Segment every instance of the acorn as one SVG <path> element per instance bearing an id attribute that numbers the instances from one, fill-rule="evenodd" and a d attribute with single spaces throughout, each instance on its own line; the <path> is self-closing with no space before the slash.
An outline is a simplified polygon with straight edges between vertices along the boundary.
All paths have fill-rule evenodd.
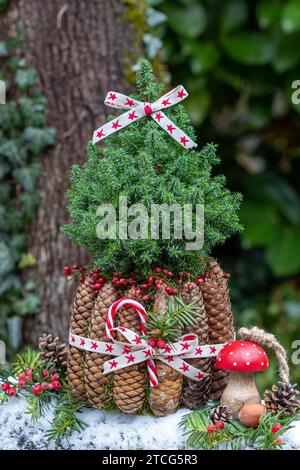
<path id="1" fill-rule="evenodd" d="M 266 414 L 266 410 L 264 405 L 257 403 L 245 403 L 239 411 L 238 416 L 239 419 L 242 424 L 247 427 L 257 428 L 259 424 L 260 417 L 262 413 Z"/>

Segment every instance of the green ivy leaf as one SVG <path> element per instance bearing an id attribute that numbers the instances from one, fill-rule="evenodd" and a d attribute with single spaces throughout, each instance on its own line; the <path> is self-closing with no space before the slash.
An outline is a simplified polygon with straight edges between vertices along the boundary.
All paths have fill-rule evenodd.
<path id="1" fill-rule="evenodd" d="M 6 157 L 13 165 L 13 166 L 20 165 L 24 164 L 25 156 L 25 151 L 18 145 L 17 141 L 11 140 L 7 140 L 1 143 L 0 144 L 0 156 Z"/>
<path id="2" fill-rule="evenodd" d="M 291 0 L 287 2 L 286 2 L 282 9 L 281 22 L 282 29 L 287 33 L 291 33 L 300 30 L 300 0 Z"/>
<path id="3" fill-rule="evenodd" d="M 207 21 L 206 13 L 204 9 L 200 4 L 193 3 L 184 7 L 179 7 L 173 3 L 170 9 L 168 9 L 167 14 L 168 20 L 171 27 L 175 32 L 183 36 L 194 38 L 202 34 L 205 29 Z"/>
<path id="4" fill-rule="evenodd" d="M 17 182 L 19 182 L 25 190 L 31 192 L 35 189 L 37 180 L 40 174 L 40 166 L 37 164 L 32 164 L 32 165 L 25 167 L 20 168 L 14 171 L 13 175 Z"/>
<path id="5" fill-rule="evenodd" d="M 257 8 L 257 17 L 259 25 L 262 29 L 266 29 L 273 25 L 278 20 L 279 20 L 282 7 L 283 6 L 279 3 L 273 1 L 275 0 L 267 0 L 260 2 Z"/>
<path id="6" fill-rule="evenodd" d="M 195 74 L 206 72 L 214 68 L 218 62 L 220 54 L 217 48 L 214 44 L 210 43 L 203 43 L 198 45 L 197 49 L 190 59 L 190 64 L 192 72 Z"/>
<path id="7" fill-rule="evenodd" d="M 38 312 L 40 305 L 40 299 L 36 294 L 32 293 L 28 293 L 24 298 L 25 299 L 17 300 L 14 305 L 15 312 L 19 315 L 33 314 L 38 313 Z"/>
<path id="8" fill-rule="evenodd" d="M 276 236 L 268 246 L 266 252 L 266 257 L 276 276 L 284 276 L 293 275 L 299 272 L 300 268 L 300 248 L 299 244 L 300 234 L 300 227 L 290 228 L 283 227 L 277 234 Z"/>
<path id="9" fill-rule="evenodd" d="M 8 50 L 5 42 L 3 41 L 1 41 L 0 44 L 0 57 L 6 57 L 8 54 Z"/>
<path id="10" fill-rule="evenodd" d="M 21 90 L 25 90 L 36 83 L 37 77 L 37 73 L 35 69 L 31 68 L 27 68 L 27 69 L 18 69 L 15 75 L 15 81 Z"/>
<path id="11" fill-rule="evenodd" d="M 4 275 L 3 276 L 7 274 L 14 269 L 14 259 L 12 254 L 9 248 L 4 242 L 0 242 L 0 275 Z"/>
<path id="12" fill-rule="evenodd" d="M 30 253 L 24 253 L 22 255 L 18 265 L 19 269 L 31 268 L 36 266 L 37 262 L 36 258 Z"/>
<path id="13" fill-rule="evenodd" d="M 269 63 L 274 54 L 275 48 L 274 42 L 269 37 L 262 33 L 239 32 L 232 36 L 223 39 L 223 47 L 227 55 L 239 63 L 247 65 L 263 65 Z"/>
<path id="14" fill-rule="evenodd" d="M 54 128 L 41 128 L 27 127 L 24 131 L 23 136 L 27 144 L 28 149 L 36 155 L 40 154 L 47 146 L 55 145 L 56 136 L 56 132 Z"/>
<path id="15" fill-rule="evenodd" d="M 226 33 L 230 32 L 236 29 L 243 25 L 247 19 L 248 7 L 246 1 L 242 0 L 230 0 L 226 2 L 225 1 L 222 7 L 220 13 L 220 28 L 221 32 Z"/>

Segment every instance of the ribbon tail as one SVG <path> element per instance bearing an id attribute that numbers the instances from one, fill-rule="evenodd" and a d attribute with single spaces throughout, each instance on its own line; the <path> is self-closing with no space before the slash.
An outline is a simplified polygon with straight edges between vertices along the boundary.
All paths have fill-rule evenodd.
<path id="1" fill-rule="evenodd" d="M 191 139 L 167 117 L 162 111 L 158 111 L 151 114 L 151 116 L 154 120 L 161 128 L 167 132 L 167 134 L 180 144 L 183 148 L 187 149 L 197 147 L 197 144 Z"/>
<path id="2" fill-rule="evenodd" d="M 172 356 L 172 361 L 168 360 L 168 358 L 161 356 L 159 356 L 159 360 L 166 364 L 170 367 L 177 371 L 181 374 L 190 379 L 198 382 L 208 375 L 208 374 L 201 371 L 195 367 L 178 357 L 174 356 Z"/>
<path id="3" fill-rule="evenodd" d="M 142 106 L 138 106 L 123 114 L 112 120 L 108 122 L 94 131 L 92 144 L 96 144 L 110 135 L 126 127 L 135 121 L 143 117 L 144 115 Z"/>

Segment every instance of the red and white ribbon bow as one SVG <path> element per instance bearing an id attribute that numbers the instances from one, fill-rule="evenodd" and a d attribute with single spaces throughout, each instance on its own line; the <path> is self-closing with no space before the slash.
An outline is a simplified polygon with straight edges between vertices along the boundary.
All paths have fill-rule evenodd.
<path id="1" fill-rule="evenodd" d="M 124 128 L 133 122 L 146 116 L 149 116 L 176 141 L 186 149 L 197 147 L 197 144 L 191 139 L 164 114 L 162 110 L 174 105 L 185 99 L 189 95 L 181 84 L 161 97 L 153 103 L 139 101 L 117 92 L 109 91 L 104 102 L 108 106 L 120 109 L 128 109 L 129 111 L 108 122 L 94 131 L 93 138 L 93 143 L 95 144 L 110 135 Z"/>
<path id="2" fill-rule="evenodd" d="M 215 357 L 224 346 L 224 344 L 204 345 L 199 346 L 197 336 L 191 334 L 182 336 L 179 340 L 173 343 L 169 343 L 163 348 L 153 349 L 146 340 L 128 329 L 121 327 L 114 328 L 114 320 L 118 310 L 122 307 L 126 306 L 134 309 L 139 313 L 141 320 L 141 329 L 143 334 L 147 334 L 145 324 L 147 317 L 146 311 L 143 306 L 134 300 L 124 298 L 113 303 L 109 310 L 106 325 L 106 336 L 112 340 L 112 343 L 103 342 L 76 335 L 70 332 L 69 339 L 70 345 L 88 351 L 108 355 L 115 356 L 115 358 L 104 363 L 104 374 L 128 367 L 146 361 L 149 375 L 149 380 L 152 387 L 158 387 L 158 380 L 154 358 L 163 362 L 183 375 L 195 381 L 199 381 L 208 375 L 188 363 L 183 359 L 198 358 Z M 113 335 L 114 331 L 121 333 L 128 342 L 126 343 L 114 340 Z"/>

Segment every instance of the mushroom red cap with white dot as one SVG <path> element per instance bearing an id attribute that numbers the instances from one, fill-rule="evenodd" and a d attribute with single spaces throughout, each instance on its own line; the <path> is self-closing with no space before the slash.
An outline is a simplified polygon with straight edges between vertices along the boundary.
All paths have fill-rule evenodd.
<path id="1" fill-rule="evenodd" d="M 259 345 L 253 342 L 240 340 L 236 340 L 225 345 L 220 351 L 216 359 L 216 366 L 221 369 L 233 371 L 247 372 L 246 371 L 252 372 L 266 370 L 269 366 L 269 359 L 263 348 Z"/>

